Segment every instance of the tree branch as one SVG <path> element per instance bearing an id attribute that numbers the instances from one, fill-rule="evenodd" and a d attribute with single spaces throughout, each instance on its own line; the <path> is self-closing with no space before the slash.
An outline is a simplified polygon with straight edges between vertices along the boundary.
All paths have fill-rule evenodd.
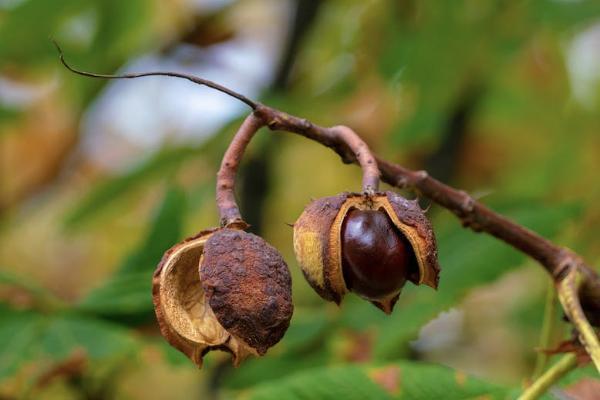
<path id="1" fill-rule="evenodd" d="M 559 291 L 563 308 L 578 330 L 584 345 L 598 366 L 598 339 L 589 322 L 600 325 L 600 279 L 597 273 L 584 262 L 582 258 L 569 249 L 558 246 L 534 232 L 493 211 L 475 200 L 465 192 L 451 187 L 429 176 L 426 171 L 413 171 L 401 166 L 373 156 L 364 142 L 350 128 L 340 127 L 327 128 L 316 125 L 309 121 L 261 104 L 216 83 L 192 76 L 168 72 L 156 72 L 122 75 L 104 75 L 80 71 L 67 64 L 60 48 L 55 42 L 61 61 L 71 72 L 96 78 L 118 79 L 154 75 L 163 75 L 187 79 L 195 83 L 208 86 L 227 94 L 249 105 L 253 110 L 238 132 L 226 154 L 218 178 L 218 199 L 222 222 L 229 223 L 242 221 L 233 194 L 233 181 L 239 160 L 249 140 L 260 127 L 266 125 L 272 130 L 293 132 L 331 148 L 341 157 L 344 163 L 358 163 L 363 169 L 363 191 L 377 190 L 380 171 L 382 180 L 393 186 L 412 189 L 452 212 L 462 221 L 463 225 L 477 232 L 485 232 L 511 245 L 539 262 L 551 276 Z M 576 277 L 576 285 L 570 281 Z"/>

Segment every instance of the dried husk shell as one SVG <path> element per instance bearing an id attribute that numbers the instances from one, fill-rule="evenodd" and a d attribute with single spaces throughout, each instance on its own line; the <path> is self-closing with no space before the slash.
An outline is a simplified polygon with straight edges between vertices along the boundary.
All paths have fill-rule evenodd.
<path id="1" fill-rule="evenodd" d="M 207 240 L 201 262 L 200 275 L 203 289 L 209 304 L 221 325 L 234 336 L 242 340 L 262 355 L 282 338 L 289 325 L 293 310 L 291 294 L 291 277 L 287 266 L 278 251 L 256 235 L 235 229 L 222 229 L 214 234 Z"/>
<path id="2" fill-rule="evenodd" d="M 339 304 L 348 290 L 343 277 L 341 235 L 342 224 L 348 212 L 352 209 L 384 211 L 398 229 L 409 241 L 416 257 L 419 270 L 418 276 L 408 278 L 416 285 L 425 284 L 435 289 L 438 285 L 439 275 L 439 267 L 437 259 L 437 248 L 434 234 L 430 223 L 416 200 L 410 200 L 390 191 L 371 195 L 352 193 L 342 193 L 338 195 L 318 199 L 309 204 L 294 225 L 294 252 L 307 280 L 319 295 L 325 299 Z M 386 298 L 372 302 L 387 313 L 391 312 L 399 292 Z"/>
<path id="3" fill-rule="evenodd" d="M 218 304 L 217 298 L 227 302 L 230 298 L 222 296 L 233 286 L 247 287 L 248 273 L 229 278 L 229 286 L 222 286 L 217 282 L 206 284 L 200 280 L 203 273 L 200 263 L 204 253 L 214 241 L 209 240 L 225 230 L 216 228 L 204 231 L 174 246 L 166 252 L 154 275 L 153 282 L 153 299 L 161 333 L 170 344 L 185 354 L 197 365 L 201 368 L 203 356 L 211 350 L 221 350 L 231 353 L 233 364 L 237 366 L 250 355 L 262 355 L 269 346 L 260 341 L 265 334 L 258 335 L 258 340 L 254 340 L 252 334 L 245 333 L 240 329 L 230 330 L 224 327 L 221 320 L 231 327 L 236 325 L 230 321 L 244 320 L 250 316 L 245 308 L 236 308 L 236 304 L 231 304 L 228 315 L 223 315 L 223 306 L 215 311 L 209 303 Z M 244 257 L 233 251 L 228 263 L 217 263 L 223 267 L 227 264 L 227 270 L 240 271 L 244 263 Z M 270 329 L 260 324 L 273 323 L 281 331 L 281 321 L 263 320 L 254 326 L 261 329 L 260 333 Z M 254 279 L 255 284 L 270 284 L 270 279 Z M 260 256 L 247 270 L 252 270 L 263 260 Z M 214 268 L 210 268 L 204 274 L 210 278 L 215 274 Z M 244 291 L 237 290 L 240 299 L 244 297 Z M 227 272 L 221 271 L 218 275 L 227 276 Z M 249 344 L 244 338 L 250 339 L 253 344 Z M 291 318 L 291 294 L 289 304 Z M 260 304 L 256 300 L 253 305 Z M 287 291 L 290 286 L 288 281 Z"/>

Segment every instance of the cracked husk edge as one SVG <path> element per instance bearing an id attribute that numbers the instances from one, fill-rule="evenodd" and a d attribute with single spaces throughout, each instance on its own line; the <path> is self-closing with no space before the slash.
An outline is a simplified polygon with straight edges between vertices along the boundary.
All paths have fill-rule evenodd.
<path id="1" fill-rule="evenodd" d="M 249 354 L 257 355 L 257 352 L 240 339 L 229 333 L 220 325 L 211 309 L 208 305 L 201 285 L 198 269 L 204 245 L 207 239 L 217 229 L 212 229 L 203 232 L 174 246 L 165 253 L 153 276 L 153 300 L 160 330 L 168 342 L 187 356 L 197 365 L 201 367 L 204 354 L 212 350 L 222 350 L 231 353 L 233 364 L 237 367 Z"/>

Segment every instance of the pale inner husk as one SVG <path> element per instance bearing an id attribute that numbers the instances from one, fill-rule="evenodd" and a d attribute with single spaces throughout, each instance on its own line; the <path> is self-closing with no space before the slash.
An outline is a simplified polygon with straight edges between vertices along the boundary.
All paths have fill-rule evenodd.
<path id="1" fill-rule="evenodd" d="M 159 292 L 162 314 L 170 330 L 174 332 L 179 338 L 167 338 L 178 342 L 174 345 L 189 356 L 197 364 L 201 366 L 204 353 L 213 348 L 230 351 L 233 355 L 233 361 L 236 366 L 250 354 L 257 354 L 255 350 L 250 347 L 240 339 L 229 333 L 221 326 L 207 302 L 200 281 L 199 266 L 204 244 L 208 236 L 180 244 L 170 255 L 160 273 L 160 287 Z"/>
<path id="2" fill-rule="evenodd" d="M 309 280 L 322 289 L 324 286 L 324 280 L 323 271 L 324 267 L 323 260 L 323 244 L 320 238 L 320 233 L 315 230 L 311 230 L 314 226 L 308 224 L 304 225 L 299 225 L 294 231 L 294 250 L 298 260 L 299 264 L 303 266 L 303 270 Z"/>

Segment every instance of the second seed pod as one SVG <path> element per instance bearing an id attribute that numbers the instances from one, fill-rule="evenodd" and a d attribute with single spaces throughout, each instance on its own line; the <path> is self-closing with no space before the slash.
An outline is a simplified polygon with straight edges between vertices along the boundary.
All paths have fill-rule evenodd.
<path id="1" fill-rule="evenodd" d="M 409 200 L 393 192 L 369 194 L 343 193 L 335 196 L 318 199 L 309 204 L 294 225 L 294 250 L 299 263 L 308 281 L 321 297 L 339 304 L 346 293 L 351 291 L 368 300 L 386 313 L 390 313 L 407 279 L 416 285 L 424 284 L 437 289 L 439 274 L 435 236 L 430 223 L 416 200 Z"/>

